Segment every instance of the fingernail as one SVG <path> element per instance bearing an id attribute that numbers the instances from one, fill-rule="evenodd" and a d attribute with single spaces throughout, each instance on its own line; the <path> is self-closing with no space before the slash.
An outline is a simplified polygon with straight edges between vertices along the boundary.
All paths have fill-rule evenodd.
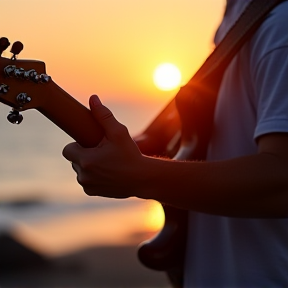
<path id="1" fill-rule="evenodd" d="M 92 95 L 89 100 L 90 101 L 90 105 L 91 104 L 95 107 L 100 105 L 102 104 L 98 96 L 96 95 Z"/>

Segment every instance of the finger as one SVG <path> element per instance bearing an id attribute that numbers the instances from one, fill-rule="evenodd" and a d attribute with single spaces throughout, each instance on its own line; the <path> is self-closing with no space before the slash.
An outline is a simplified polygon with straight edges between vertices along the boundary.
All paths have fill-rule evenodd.
<path id="1" fill-rule="evenodd" d="M 89 196 L 93 196 L 106 197 L 117 199 L 125 199 L 130 197 L 128 196 L 123 194 L 123 195 L 111 192 L 111 188 L 109 187 L 99 185 L 96 187 L 93 185 L 84 185 L 86 186 L 81 186 L 83 187 L 83 191 Z"/>
<path id="2" fill-rule="evenodd" d="M 78 143 L 74 142 L 65 146 L 62 152 L 62 155 L 69 161 L 76 163 L 78 163 L 79 156 L 77 156 L 81 153 L 83 149 Z"/>
<path id="3" fill-rule="evenodd" d="M 117 121 L 117 120 L 112 113 L 107 107 L 103 105 L 97 95 L 92 95 L 89 100 L 89 103 L 91 111 L 94 117 L 99 124 L 104 128 L 106 137 L 111 139 L 112 138 L 119 137 L 119 134 L 120 135 L 124 136 L 129 134 L 126 127 Z"/>
<path id="4" fill-rule="evenodd" d="M 72 169 L 77 173 L 75 174 L 79 174 L 80 168 L 78 164 L 77 166 L 77 164 L 72 162 Z"/>

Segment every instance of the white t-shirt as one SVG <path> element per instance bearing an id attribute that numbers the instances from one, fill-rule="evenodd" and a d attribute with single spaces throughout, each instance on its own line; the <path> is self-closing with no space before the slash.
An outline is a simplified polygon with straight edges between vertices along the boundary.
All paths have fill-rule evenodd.
<path id="1" fill-rule="evenodd" d="M 215 125 L 208 153 L 208 161 L 214 161 L 229 159 L 258 153 L 255 139 L 261 135 L 273 132 L 288 132 L 288 27 L 287 23 L 288 15 L 288 2 L 286 1 L 275 8 L 269 15 L 250 41 L 246 44 L 232 61 L 226 71 L 220 89 L 215 114 Z M 185 272 L 185 287 L 214 288 L 223 287 L 228 288 L 261 288 L 268 287 L 278 288 L 288 287 L 288 219 L 241 219 L 209 215 L 190 211 L 189 216 L 189 231 Z M 229 0 L 228 9 L 215 38 L 216 44 L 221 39 L 238 15 L 250 0 Z"/>

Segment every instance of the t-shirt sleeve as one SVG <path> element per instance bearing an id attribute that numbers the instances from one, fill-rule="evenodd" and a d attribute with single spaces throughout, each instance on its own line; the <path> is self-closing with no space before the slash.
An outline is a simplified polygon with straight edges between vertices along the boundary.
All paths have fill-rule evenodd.
<path id="1" fill-rule="evenodd" d="M 288 39 L 287 26 L 288 2 L 286 1 L 277 6 L 268 16 L 256 33 L 253 41 L 251 58 L 250 65 L 254 65 L 251 69 L 256 98 L 255 104 L 257 122 L 254 134 L 255 139 L 260 136 L 268 133 L 281 132 L 288 132 Z"/>
<path id="2" fill-rule="evenodd" d="M 254 135 L 255 139 L 260 136 L 268 133 L 281 132 L 288 132 L 288 46 L 286 47 L 282 47 L 271 51 L 262 58 L 258 65 L 254 83 L 256 91 L 255 91 L 258 98 L 256 103 L 257 103 L 256 111 L 257 115 L 257 124 Z"/>

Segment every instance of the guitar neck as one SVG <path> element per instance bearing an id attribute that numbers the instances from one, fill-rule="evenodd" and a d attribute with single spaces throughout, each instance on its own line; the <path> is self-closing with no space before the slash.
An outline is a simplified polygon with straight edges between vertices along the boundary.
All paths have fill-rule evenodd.
<path id="1" fill-rule="evenodd" d="M 50 81 L 45 88 L 45 91 L 42 90 L 42 96 L 45 97 L 45 104 L 36 109 L 64 131 L 83 147 L 90 148 L 97 146 L 102 139 L 104 135 L 103 129 L 94 119 L 90 110 L 68 94 L 68 93 L 61 88 L 54 82 Z"/>

